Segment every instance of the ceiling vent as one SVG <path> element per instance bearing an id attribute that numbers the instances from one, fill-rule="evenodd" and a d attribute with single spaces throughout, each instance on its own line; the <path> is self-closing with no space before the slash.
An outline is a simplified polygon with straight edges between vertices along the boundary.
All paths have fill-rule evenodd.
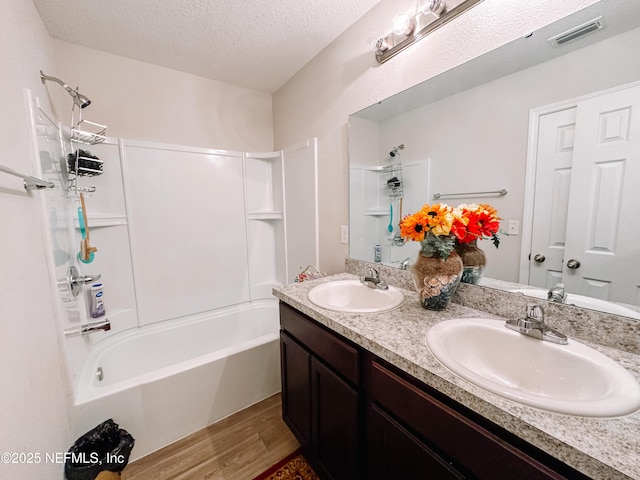
<path id="1" fill-rule="evenodd" d="M 548 41 L 553 47 L 558 47 L 572 41 L 603 28 L 605 27 L 604 21 L 602 17 L 597 18 L 589 21 L 548 39 Z"/>

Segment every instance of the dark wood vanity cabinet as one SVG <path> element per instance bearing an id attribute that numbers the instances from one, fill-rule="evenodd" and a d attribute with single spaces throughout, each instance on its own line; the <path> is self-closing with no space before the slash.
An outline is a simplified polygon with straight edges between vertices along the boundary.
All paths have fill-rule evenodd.
<path id="1" fill-rule="evenodd" d="M 349 480 L 360 478 L 360 460 L 361 440 L 359 434 L 361 430 L 359 380 L 360 375 L 358 350 L 284 304 L 281 308 L 281 328 L 282 407 L 284 420 L 301 444 L 316 472 L 322 479 Z"/>
<path id="2" fill-rule="evenodd" d="M 337 479 L 385 480 L 391 478 L 436 479 L 546 480 L 551 479 L 588 480 L 585 476 L 391 365 L 339 336 L 286 304 L 280 303 L 281 333 L 283 418 L 304 447 L 309 460 L 322 480 Z"/>

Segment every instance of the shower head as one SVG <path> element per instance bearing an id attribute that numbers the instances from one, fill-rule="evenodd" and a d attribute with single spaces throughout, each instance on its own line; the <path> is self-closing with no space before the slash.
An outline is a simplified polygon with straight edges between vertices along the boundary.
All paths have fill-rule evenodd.
<path id="1" fill-rule="evenodd" d="M 73 89 L 56 77 L 50 76 L 45 75 L 41 69 L 40 74 L 43 85 L 46 80 L 53 81 L 61 85 L 69 94 L 73 98 L 74 104 L 81 108 L 85 108 L 90 105 L 91 101 L 85 96 L 79 93 L 77 89 Z"/>
<path id="2" fill-rule="evenodd" d="M 81 108 L 84 108 L 90 105 L 91 101 L 87 97 L 82 94 L 81 94 L 76 90 L 74 90 L 68 87 L 66 87 L 66 89 L 73 99 L 74 103 Z"/>
<path id="3" fill-rule="evenodd" d="M 391 157 L 395 157 L 398 153 L 399 155 L 399 150 L 403 150 L 404 148 L 404 144 L 400 144 L 392 149 L 389 153 L 389 154 Z"/>

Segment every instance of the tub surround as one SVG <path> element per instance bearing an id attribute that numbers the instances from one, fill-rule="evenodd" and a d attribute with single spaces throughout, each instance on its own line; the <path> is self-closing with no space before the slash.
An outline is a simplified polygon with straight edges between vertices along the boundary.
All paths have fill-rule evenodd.
<path id="1" fill-rule="evenodd" d="M 274 293 L 280 300 L 435 389 L 565 463 L 595 479 L 640 479 L 640 465 L 637 448 L 637 433 L 640 429 L 640 412 L 621 418 L 591 418 L 567 416 L 544 411 L 507 400 L 472 384 L 452 373 L 430 354 L 425 343 L 425 336 L 430 327 L 439 321 L 459 317 L 514 318 L 521 315 L 528 300 L 523 296 L 521 300 L 512 294 L 489 289 L 467 288 L 462 284 L 452 303 L 443 312 L 428 311 L 422 308 L 410 282 L 410 272 L 380 266 L 381 279 L 404 290 L 405 300 L 397 309 L 376 314 L 349 314 L 326 310 L 312 304 L 307 297 L 309 290 L 320 283 L 354 278 L 353 273 L 345 273 L 310 281 L 274 288 Z M 581 313 L 576 319 L 564 318 L 552 308 L 548 308 L 548 318 L 553 326 L 614 359 L 640 378 L 640 356 L 631 352 L 635 345 L 623 338 L 626 334 L 638 336 L 632 325 L 616 327 L 613 322 L 602 321 L 599 332 L 590 324 L 590 315 Z M 347 270 L 360 274 L 367 262 L 347 260 Z M 618 348 L 602 345 L 603 329 L 616 339 L 609 342 L 618 344 Z"/>

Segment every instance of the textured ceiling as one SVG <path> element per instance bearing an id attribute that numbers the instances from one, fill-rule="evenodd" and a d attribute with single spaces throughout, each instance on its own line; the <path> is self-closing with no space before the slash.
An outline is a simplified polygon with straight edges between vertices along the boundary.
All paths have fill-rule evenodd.
<path id="1" fill-rule="evenodd" d="M 33 0 L 51 36 L 64 41 L 201 76 L 269 93 L 274 92 L 326 46 L 381 0 L 317 0 L 313 1 L 285 0 Z"/>

